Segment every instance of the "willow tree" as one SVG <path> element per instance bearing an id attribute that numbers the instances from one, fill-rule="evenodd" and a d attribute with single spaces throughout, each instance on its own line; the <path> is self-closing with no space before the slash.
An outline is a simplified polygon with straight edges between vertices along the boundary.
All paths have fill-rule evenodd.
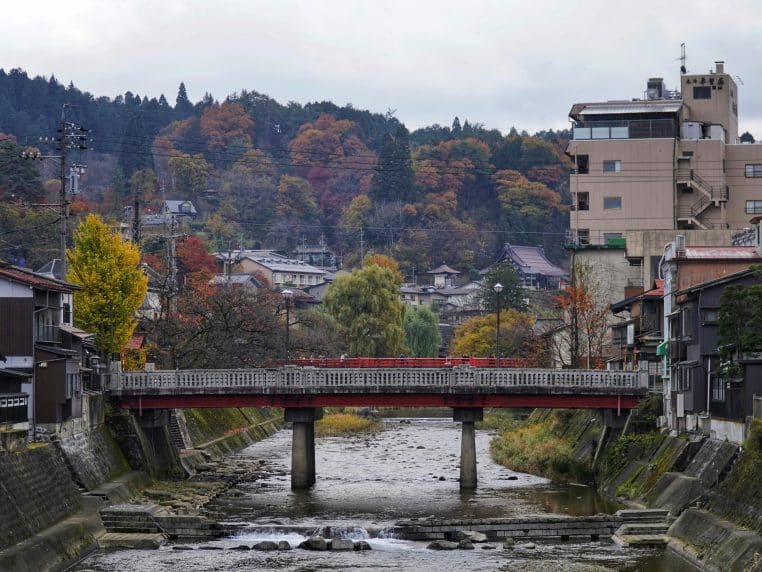
<path id="1" fill-rule="evenodd" d="M 140 267 L 140 256 L 138 248 L 111 231 L 98 215 L 88 215 L 75 232 L 73 248 L 67 251 L 69 271 L 66 279 L 82 288 L 74 293 L 74 319 L 77 326 L 96 335 L 96 346 L 105 356 L 120 352 L 130 338 L 137 323 L 136 312 L 143 302 L 147 289 L 147 279 Z"/>
<path id="2" fill-rule="evenodd" d="M 405 340 L 407 346 L 414 357 L 437 357 L 442 340 L 439 330 L 437 315 L 428 308 L 424 307 L 411 307 L 405 313 L 403 325 Z"/>
<path id="3" fill-rule="evenodd" d="M 399 297 L 400 277 L 389 268 L 373 264 L 369 264 L 349 275 L 338 278 L 329 288 L 324 302 L 329 313 L 336 321 L 351 355 L 374 357 L 387 357 L 399 354 L 403 347 L 403 327 L 404 305 Z"/>

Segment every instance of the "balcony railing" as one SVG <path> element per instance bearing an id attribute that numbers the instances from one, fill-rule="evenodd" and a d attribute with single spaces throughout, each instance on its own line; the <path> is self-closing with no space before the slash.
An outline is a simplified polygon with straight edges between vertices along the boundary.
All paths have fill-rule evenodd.
<path id="1" fill-rule="evenodd" d="M 623 249 L 627 246 L 625 237 L 602 231 L 594 231 L 592 232 L 579 229 L 572 229 L 567 231 L 565 245 L 567 249 L 572 250 L 595 249 Z"/>
<path id="2" fill-rule="evenodd" d="M 35 342 L 52 343 L 61 343 L 61 332 L 58 325 L 46 324 L 37 324 L 35 328 Z"/>
<path id="3" fill-rule="evenodd" d="M 28 421 L 28 395 L 25 393 L 10 393 L 8 394 L 0 394 L 0 424 L 10 424 Z"/>
<path id="4" fill-rule="evenodd" d="M 635 139 L 646 138 L 672 138 L 678 136 L 678 125 L 670 119 L 652 119 L 650 120 L 626 120 L 577 123 L 573 128 L 573 140 Z"/>

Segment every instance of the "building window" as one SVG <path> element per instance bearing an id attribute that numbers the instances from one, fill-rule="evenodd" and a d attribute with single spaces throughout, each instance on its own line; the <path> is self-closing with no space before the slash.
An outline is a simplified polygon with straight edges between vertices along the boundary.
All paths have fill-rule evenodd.
<path id="1" fill-rule="evenodd" d="M 711 99 L 711 86 L 693 86 L 693 99 Z"/>
<path id="2" fill-rule="evenodd" d="M 762 177 L 762 164 L 745 164 L 745 176 L 748 178 L 757 178 Z"/>
<path id="3" fill-rule="evenodd" d="M 578 244 L 585 245 L 590 244 L 590 233 L 589 229 L 578 229 L 577 234 Z"/>
<path id="4" fill-rule="evenodd" d="M 704 308 L 701 312 L 702 322 L 712 324 L 718 322 L 719 309 L 715 308 Z"/>
<path id="5" fill-rule="evenodd" d="M 576 174 L 589 174 L 589 155 L 576 155 Z"/>
<path id="6" fill-rule="evenodd" d="M 677 380 L 677 391 L 691 391 L 691 368 L 683 366 L 679 366 L 677 372 L 678 373 Z"/>
<path id="7" fill-rule="evenodd" d="M 63 306 L 63 320 L 62 318 L 63 323 L 68 324 L 72 324 L 71 307 L 69 303 L 64 303 Z"/>
<path id="8" fill-rule="evenodd" d="M 712 401 L 725 402 L 725 382 L 723 378 L 712 376 L 711 379 L 711 397 Z"/>
<path id="9" fill-rule="evenodd" d="M 589 192 L 578 192 L 577 195 L 577 210 L 584 211 L 589 210 Z"/>
<path id="10" fill-rule="evenodd" d="M 681 309 L 680 315 L 681 319 L 681 333 L 683 339 L 693 339 L 695 331 L 695 307 L 691 304 L 686 304 Z"/>
<path id="11" fill-rule="evenodd" d="M 603 197 L 603 209 L 621 209 L 622 205 L 621 196 L 614 196 L 612 197 Z"/>
<path id="12" fill-rule="evenodd" d="M 621 172 L 621 160 L 603 160 L 603 172 Z"/>
<path id="13" fill-rule="evenodd" d="M 747 200 L 745 210 L 746 214 L 762 214 L 762 200 Z"/>
<path id="14" fill-rule="evenodd" d="M 66 373 L 65 392 L 65 397 L 69 399 L 80 393 L 81 389 L 80 375 L 77 373 Z"/>

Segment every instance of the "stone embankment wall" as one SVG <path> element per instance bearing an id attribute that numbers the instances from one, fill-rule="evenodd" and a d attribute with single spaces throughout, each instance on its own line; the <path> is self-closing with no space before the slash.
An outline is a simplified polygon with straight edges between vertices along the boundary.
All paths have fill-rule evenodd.
<path id="1" fill-rule="evenodd" d="M 0 453 L 0 549 L 14 544 L 78 511 L 82 505 L 82 500 L 77 487 L 72 480 L 70 472 L 63 457 L 53 444 L 48 443 L 34 446 L 22 452 Z"/>
<path id="2" fill-rule="evenodd" d="M 747 441 L 742 450 L 730 442 L 696 438 L 692 439 L 665 435 L 650 429 L 653 425 L 634 418 L 628 427 L 637 431 L 626 431 L 608 444 L 596 460 L 596 473 L 600 490 L 612 498 L 635 505 L 667 510 L 674 521 L 669 530 L 669 548 L 702 569 L 714 571 L 757 569 L 762 561 L 762 479 L 762 423 L 754 423 Z M 576 447 L 578 459 L 588 458 L 589 450 L 585 448 L 590 432 L 569 431 L 570 444 Z M 570 426 L 580 426 L 581 420 L 592 419 L 589 412 L 577 412 L 572 415 Z M 582 436 L 582 442 L 573 438 L 574 434 Z"/>
<path id="3" fill-rule="evenodd" d="M 178 452 L 172 443 L 168 428 L 162 415 L 140 417 L 117 411 L 106 416 L 102 396 L 88 397 L 96 401 L 87 405 L 88 415 L 75 423 L 41 432 L 53 440 L 13 452 L 0 452 L 0 570 L 35 570 L 60 568 L 94 545 L 94 536 L 102 527 L 97 516 L 99 497 L 82 497 L 92 491 L 98 496 L 105 483 L 115 478 L 120 481 L 135 474 L 128 472 L 138 470 L 154 477 L 176 476 L 182 479 L 185 475 Z M 214 455 L 222 455 L 246 446 L 274 432 L 283 418 L 280 410 L 257 409 L 186 410 L 187 426 L 195 447 L 209 447 Z"/>

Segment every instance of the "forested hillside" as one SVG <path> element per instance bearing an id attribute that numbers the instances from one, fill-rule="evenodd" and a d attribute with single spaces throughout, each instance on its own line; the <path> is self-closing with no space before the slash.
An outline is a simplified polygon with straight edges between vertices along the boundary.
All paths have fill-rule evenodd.
<path id="1" fill-rule="evenodd" d="M 491 264 L 504 242 L 544 246 L 551 258 L 563 259 L 563 236 L 568 224 L 568 159 L 564 156 L 565 133 L 543 132 L 533 136 L 513 130 L 507 135 L 455 118 L 450 127 L 436 125 L 409 132 L 393 114 L 370 112 L 328 102 L 284 105 L 256 91 L 241 91 L 218 101 L 208 94 L 199 102 L 191 103 L 182 82 L 172 105 L 164 95 L 150 98 L 129 92 L 116 97 L 96 96 L 59 83 L 55 78 L 29 77 L 22 70 L 0 71 L 0 257 L 35 266 L 56 255 L 56 212 L 39 204 L 55 203 L 60 185 L 60 162 L 54 158 L 35 161 L 19 157 L 25 150 L 56 156 L 56 144 L 40 139 L 57 136 L 62 118 L 88 130 L 88 149 L 70 153 L 70 161 L 88 165 L 70 208 L 73 219 L 92 211 L 120 221 L 137 199 L 143 213 L 158 212 L 162 198 L 190 199 L 200 212 L 191 229 L 213 250 L 242 247 L 272 248 L 290 254 L 297 244 L 325 244 L 350 265 L 372 250 L 395 257 L 405 275 L 420 274 L 444 262 L 464 272 Z"/>

